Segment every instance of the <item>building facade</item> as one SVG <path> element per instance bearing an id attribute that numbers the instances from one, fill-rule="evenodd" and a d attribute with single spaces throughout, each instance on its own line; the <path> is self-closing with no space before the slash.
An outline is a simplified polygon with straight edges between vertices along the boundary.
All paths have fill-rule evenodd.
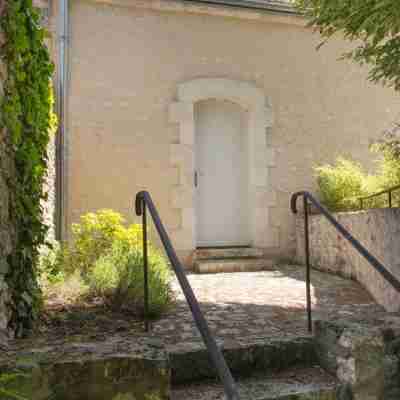
<path id="1" fill-rule="evenodd" d="M 317 51 L 320 37 L 305 26 L 306 21 L 294 11 L 287 1 L 98 0 L 64 0 L 51 4 L 52 48 L 58 68 L 58 93 L 62 111 L 61 170 L 60 174 L 63 235 L 68 236 L 68 227 L 84 213 L 102 208 L 111 208 L 121 212 L 131 221 L 135 220 L 133 205 L 135 193 L 147 189 L 153 197 L 177 251 L 189 267 L 196 247 L 233 246 L 249 246 L 262 249 L 265 255 L 288 259 L 295 254 L 295 222 L 289 208 L 290 195 L 297 190 L 315 190 L 314 165 L 334 161 L 338 155 L 349 155 L 372 166 L 368 145 L 397 117 L 399 103 L 394 91 L 368 83 L 366 70 L 348 61 L 337 61 L 348 44 L 338 38 Z"/>

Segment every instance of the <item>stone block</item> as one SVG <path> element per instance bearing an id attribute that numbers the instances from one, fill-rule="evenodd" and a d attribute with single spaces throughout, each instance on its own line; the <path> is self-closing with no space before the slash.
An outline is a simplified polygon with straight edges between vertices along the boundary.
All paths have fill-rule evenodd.
<path id="1" fill-rule="evenodd" d="M 340 382 L 351 388 L 354 400 L 383 400 L 384 386 L 385 353 L 383 335 L 379 329 L 367 327 L 354 323 L 346 323 L 339 321 L 316 321 L 315 326 L 315 335 L 317 356 L 321 365 L 331 373 L 337 376 Z"/>

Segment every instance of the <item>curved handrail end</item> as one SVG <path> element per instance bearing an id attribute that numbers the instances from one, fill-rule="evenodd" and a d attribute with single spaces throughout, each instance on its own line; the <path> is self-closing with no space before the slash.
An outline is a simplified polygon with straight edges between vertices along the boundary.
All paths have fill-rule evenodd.
<path id="1" fill-rule="evenodd" d="M 137 193 L 135 200 L 135 211 L 137 216 L 141 216 L 143 213 L 143 205 L 146 191 L 141 191 Z"/>
<path id="2" fill-rule="evenodd" d="M 297 205 L 297 201 L 298 197 L 303 196 L 307 196 L 308 198 L 310 194 L 306 191 L 301 191 L 294 193 L 291 197 L 290 206 L 291 204 L 291 209 L 294 214 L 297 214 L 298 212 Z"/>

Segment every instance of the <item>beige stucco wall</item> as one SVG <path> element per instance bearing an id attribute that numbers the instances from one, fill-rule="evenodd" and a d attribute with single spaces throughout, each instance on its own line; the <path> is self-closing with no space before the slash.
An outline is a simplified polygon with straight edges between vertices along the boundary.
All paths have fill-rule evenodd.
<path id="1" fill-rule="evenodd" d="M 358 281 L 372 294 L 375 299 L 389 311 L 396 312 L 400 310 L 400 293 L 375 270 L 329 222 L 323 215 L 312 215 L 310 219 L 309 226 L 310 256 L 311 264 L 318 269 L 335 273 Z M 400 209 L 373 209 L 367 211 L 336 213 L 335 218 L 375 257 L 398 279 L 400 279 L 400 248 L 399 244 L 400 224 Z M 304 226 L 303 215 L 297 219 L 297 258 L 299 262 L 304 262 Z"/>
<path id="2" fill-rule="evenodd" d="M 318 36 L 302 26 L 302 20 L 236 10 L 228 16 L 222 16 L 220 7 L 178 7 L 181 2 L 147 1 L 119 1 L 120 6 L 113 2 L 72 0 L 71 7 L 70 68 L 68 131 L 68 201 L 67 224 L 76 221 L 82 213 L 107 206 L 122 212 L 133 220 L 133 197 L 138 190 L 146 189 L 151 192 L 177 248 L 186 256 L 190 251 L 182 233 L 183 211 L 173 206 L 173 189 L 181 182 L 179 167 L 171 163 L 170 145 L 180 144 L 180 124 L 170 118 L 170 105 L 178 100 L 178 85 L 199 78 L 221 78 L 245 82 L 261 90 L 270 103 L 274 116 L 273 127 L 265 127 L 266 149 L 270 154 L 265 170 L 268 192 L 265 198 L 265 224 L 269 237 L 265 251 L 285 257 L 292 257 L 295 251 L 295 222 L 289 210 L 289 196 L 297 189 L 314 189 L 312 166 L 317 163 L 333 161 L 338 154 L 351 154 L 359 160 L 369 160 L 368 145 L 397 115 L 399 103 L 393 91 L 367 83 L 365 70 L 349 62 L 336 61 L 345 45 L 340 41 L 332 42 L 317 53 Z M 159 7 L 168 3 L 175 7 Z"/>

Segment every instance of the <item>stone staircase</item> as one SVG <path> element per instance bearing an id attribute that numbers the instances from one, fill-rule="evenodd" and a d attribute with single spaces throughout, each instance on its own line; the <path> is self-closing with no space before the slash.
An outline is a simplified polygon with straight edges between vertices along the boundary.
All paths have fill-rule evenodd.
<path id="1" fill-rule="evenodd" d="M 244 272 L 253 272 L 273 269 L 274 264 L 274 260 L 265 258 L 261 249 L 250 247 L 232 247 L 230 248 L 220 247 L 214 248 L 200 248 L 195 251 L 194 271 L 197 273 L 221 273 Z"/>
<path id="2" fill-rule="evenodd" d="M 319 321 L 315 327 L 315 334 L 308 336 L 292 336 L 279 339 L 269 339 L 265 337 L 247 338 L 239 344 L 220 343 L 225 358 L 236 380 L 241 400 L 398 400 L 400 396 L 400 371 L 399 354 L 393 358 L 393 354 L 388 343 L 384 344 L 379 329 L 353 324 Z M 215 378 L 215 373 L 209 361 L 205 349 L 200 342 L 197 349 L 190 349 L 178 344 L 168 349 L 171 369 L 171 391 L 170 400 L 221 400 L 225 399 L 221 382 Z"/>
<path id="3" fill-rule="evenodd" d="M 238 386 L 241 400 L 400 400 L 400 315 L 386 312 L 374 303 L 361 287 L 342 278 L 314 271 L 312 283 L 315 289 L 314 324 L 313 335 L 306 332 L 306 316 L 302 302 L 304 290 L 304 268 L 280 265 L 279 270 L 249 273 L 205 275 L 190 274 L 189 278 L 204 313 Z M 159 320 L 152 323 L 152 332 L 146 333 L 137 324 L 127 325 L 120 320 L 106 320 L 108 324 L 115 324 L 118 328 L 108 333 L 86 330 L 79 334 L 18 340 L 12 343 L 6 351 L 0 352 L 0 375 L 19 371 L 16 381 L 11 382 L 10 389 L 31 400 L 224 400 L 223 386 L 216 374 L 187 305 L 177 292 L 177 305 Z M 222 249 L 202 250 L 200 256 L 212 261 L 224 255 L 234 258 L 238 256 L 262 257 L 254 250 Z M 0 400 L 12 400 L 3 396 L 0 389 Z"/>
<path id="4" fill-rule="evenodd" d="M 167 345 L 155 337 L 140 338 L 128 335 L 124 337 L 110 337 L 101 342 L 74 342 L 27 348 L 8 354 L 0 363 L 0 374 L 17 370 L 22 372 L 12 389 L 18 389 L 21 396 L 33 400 L 224 400 L 223 389 L 208 358 L 208 354 L 202 342 Z M 399 357 L 393 358 L 391 372 L 387 370 L 388 354 L 384 354 L 383 344 L 376 330 L 356 325 L 342 325 L 338 323 L 322 322 L 316 325 L 315 336 L 294 336 L 271 339 L 267 337 L 246 338 L 233 342 L 218 340 L 226 360 L 237 382 L 241 400 L 398 400 L 400 396 Z M 0 400 L 12 400 L 6 397 L 0 394 Z"/>

